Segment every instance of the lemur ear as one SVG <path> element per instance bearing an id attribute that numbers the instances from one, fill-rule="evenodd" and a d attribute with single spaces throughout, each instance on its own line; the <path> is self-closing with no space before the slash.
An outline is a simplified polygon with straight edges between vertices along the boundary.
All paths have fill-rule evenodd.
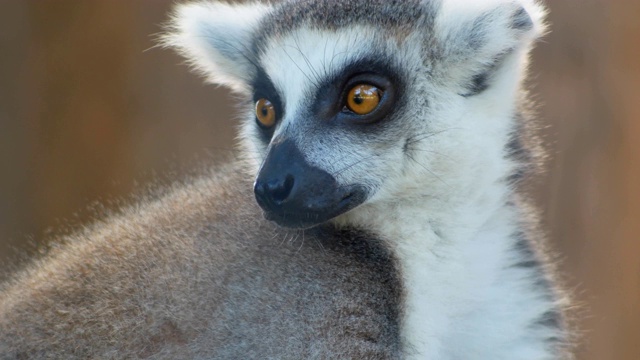
<path id="1" fill-rule="evenodd" d="M 163 39 L 163 45 L 174 48 L 188 60 L 189 64 L 204 75 L 213 83 L 227 86 L 234 90 L 242 92 L 247 89 L 247 85 L 256 72 L 254 56 L 251 52 L 251 42 L 259 22 L 265 14 L 269 13 L 270 7 L 262 4 L 252 4 L 234 5 L 223 3 L 200 2 L 177 6 L 170 24 L 168 33 Z"/>
<path id="2" fill-rule="evenodd" d="M 489 0 L 481 1 L 459 0 L 447 0 L 442 3 L 442 7 L 435 24 L 435 32 L 443 54 L 449 64 L 453 64 L 462 71 L 461 76 L 471 76 L 469 91 L 466 95 L 470 96 L 483 91 L 489 86 L 490 77 L 510 54 L 523 51 L 527 52 L 535 40 L 545 32 L 544 20 L 545 12 L 543 7 L 535 0 Z"/>

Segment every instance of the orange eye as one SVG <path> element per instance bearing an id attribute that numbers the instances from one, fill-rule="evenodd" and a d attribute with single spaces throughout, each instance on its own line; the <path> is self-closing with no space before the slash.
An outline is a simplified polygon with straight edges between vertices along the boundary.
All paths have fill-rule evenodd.
<path id="1" fill-rule="evenodd" d="M 349 92 L 347 98 L 347 108 L 358 115 L 365 115 L 370 113 L 376 109 L 380 102 L 382 94 L 382 91 L 373 85 L 365 84 L 360 84 L 353 87 Z"/>
<path id="2" fill-rule="evenodd" d="M 255 113 L 256 111 L 256 116 L 261 125 L 268 128 L 272 127 L 275 123 L 276 117 L 275 108 L 272 103 L 268 100 L 263 98 L 257 101 L 256 106 Z"/>

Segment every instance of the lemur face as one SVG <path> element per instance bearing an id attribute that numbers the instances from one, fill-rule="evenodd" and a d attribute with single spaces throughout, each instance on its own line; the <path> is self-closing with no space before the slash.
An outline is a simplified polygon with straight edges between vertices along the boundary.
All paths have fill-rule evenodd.
<path id="1" fill-rule="evenodd" d="M 267 218 L 287 227 L 310 227 L 327 221 L 365 204 L 392 203 L 404 198 L 443 198 L 456 194 L 463 197 L 466 188 L 493 165 L 483 162 L 483 152 L 503 151 L 502 147 L 491 143 L 498 133 L 509 132 L 507 120 L 498 121 L 503 104 L 513 104 L 500 94 L 514 94 L 517 84 L 501 80 L 520 78 L 503 74 L 517 70 L 510 62 L 533 27 L 530 15 L 520 4 L 505 0 L 470 2 L 468 8 L 447 5 L 450 1 L 385 1 L 354 2 L 339 0 L 289 1 L 274 7 L 259 5 L 194 4 L 180 8 L 169 44 L 182 50 L 197 68 L 209 75 L 213 82 L 227 85 L 244 96 L 245 118 L 242 127 L 243 146 L 256 160 L 255 195 Z"/>
<path id="2" fill-rule="evenodd" d="M 340 215 L 373 198 L 402 168 L 412 147 L 411 141 L 427 134 L 429 130 L 413 119 L 425 117 L 427 98 L 414 94 L 421 90 L 414 86 L 410 73 L 419 74 L 422 66 L 417 56 L 407 56 L 412 47 L 403 48 L 394 41 L 388 41 L 372 28 L 360 26 L 352 28 L 329 31 L 299 29 L 284 37 L 269 40 L 258 60 L 261 65 L 252 84 L 255 113 L 245 125 L 245 131 L 263 158 L 255 183 L 256 198 L 268 218 L 284 226 L 312 226 Z"/>

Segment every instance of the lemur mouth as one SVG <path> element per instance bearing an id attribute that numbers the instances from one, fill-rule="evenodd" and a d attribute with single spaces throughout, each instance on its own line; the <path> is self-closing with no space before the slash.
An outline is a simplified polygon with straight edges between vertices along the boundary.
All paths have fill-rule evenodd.
<path id="1" fill-rule="evenodd" d="M 353 198 L 356 194 L 357 193 L 353 192 L 346 195 L 340 200 L 340 204 L 349 203 L 350 203 Z"/>
<path id="2" fill-rule="evenodd" d="M 291 205 L 281 204 L 277 204 L 263 198 L 257 197 L 258 203 L 262 208 L 265 219 L 272 221 L 281 226 L 289 228 L 300 229 L 306 229 L 311 228 L 326 222 L 353 209 L 364 202 L 366 198 L 366 192 L 362 187 L 354 186 L 344 196 L 334 196 L 338 193 L 330 194 L 329 196 L 320 198 L 308 198 L 307 201 L 294 201 Z M 335 199 L 338 201 L 331 201 Z"/>

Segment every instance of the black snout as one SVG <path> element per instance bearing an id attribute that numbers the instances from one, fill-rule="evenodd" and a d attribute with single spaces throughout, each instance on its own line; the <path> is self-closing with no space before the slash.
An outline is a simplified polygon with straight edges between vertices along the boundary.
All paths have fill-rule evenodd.
<path id="1" fill-rule="evenodd" d="M 290 140 L 279 141 L 275 140 L 255 182 L 254 189 L 257 201 L 263 210 L 266 218 L 286 227 L 304 228 L 320 224 L 353 208 L 363 202 L 365 197 L 364 191 L 361 187 L 353 186 L 340 186 L 332 175 L 325 171 L 308 164 L 295 144 Z"/>

